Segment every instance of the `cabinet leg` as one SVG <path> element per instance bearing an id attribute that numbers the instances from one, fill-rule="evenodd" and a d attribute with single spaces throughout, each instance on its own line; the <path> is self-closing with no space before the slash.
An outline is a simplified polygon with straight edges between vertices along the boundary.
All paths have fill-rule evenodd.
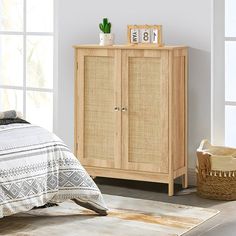
<path id="1" fill-rule="evenodd" d="M 187 187 L 188 189 L 188 181 L 187 174 L 184 174 L 182 177 L 182 187 L 186 189 Z"/>
<path id="2" fill-rule="evenodd" d="M 174 194 L 174 180 L 171 180 L 168 185 L 168 196 L 173 196 Z"/>

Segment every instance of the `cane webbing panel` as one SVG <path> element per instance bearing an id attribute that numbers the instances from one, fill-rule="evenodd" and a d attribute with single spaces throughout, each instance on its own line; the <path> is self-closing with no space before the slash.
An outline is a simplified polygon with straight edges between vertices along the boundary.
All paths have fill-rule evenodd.
<path id="1" fill-rule="evenodd" d="M 88 56 L 85 57 L 84 66 L 85 66 L 84 71 L 85 75 L 84 80 L 84 119 L 85 123 L 84 130 L 84 157 L 89 158 L 107 160 L 114 159 L 114 132 L 115 126 L 114 107 L 114 58 L 110 57 L 102 57 Z"/>
<path id="2" fill-rule="evenodd" d="M 168 123 L 168 118 L 167 107 L 163 106 L 163 101 L 166 101 L 168 95 L 167 86 L 167 81 L 164 81 L 161 76 L 161 62 L 160 58 L 129 58 L 129 82 L 128 86 L 129 118 L 129 162 L 150 163 L 160 164 L 164 168 L 163 171 L 167 170 L 167 157 L 168 128 L 164 124 Z M 167 105 L 165 102 L 164 105 Z"/>

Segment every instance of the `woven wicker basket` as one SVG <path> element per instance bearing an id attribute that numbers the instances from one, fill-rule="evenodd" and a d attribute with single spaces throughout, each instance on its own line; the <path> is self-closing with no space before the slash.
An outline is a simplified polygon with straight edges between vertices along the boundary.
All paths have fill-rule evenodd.
<path id="1" fill-rule="evenodd" d="M 207 140 L 203 140 L 200 145 L 197 151 L 197 155 L 198 161 L 196 170 L 197 174 L 197 192 L 199 196 L 210 199 L 225 200 L 236 200 L 236 149 L 232 148 L 223 147 L 215 146 L 210 145 Z"/>

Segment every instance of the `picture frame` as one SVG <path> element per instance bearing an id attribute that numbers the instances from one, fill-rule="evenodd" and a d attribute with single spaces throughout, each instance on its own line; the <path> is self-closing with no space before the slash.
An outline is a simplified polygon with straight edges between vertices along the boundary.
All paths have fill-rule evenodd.
<path id="1" fill-rule="evenodd" d="M 149 44 L 156 45 L 160 47 L 163 46 L 162 37 L 162 25 L 128 25 L 127 28 L 127 32 L 128 44 L 134 44 L 132 45 L 139 44 Z"/>

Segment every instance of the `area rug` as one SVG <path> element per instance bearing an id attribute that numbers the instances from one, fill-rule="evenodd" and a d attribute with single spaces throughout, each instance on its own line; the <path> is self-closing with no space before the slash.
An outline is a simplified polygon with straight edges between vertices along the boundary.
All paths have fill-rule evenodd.
<path id="1" fill-rule="evenodd" d="M 104 195 L 105 199 L 110 210 L 108 216 L 102 217 L 95 214 L 78 206 L 73 201 L 67 201 L 57 206 L 48 208 L 32 210 L 28 212 L 18 214 L 0 219 L 0 235 L 13 236 L 66 236 L 141 236 L 167 236 L 182 235 L 212 217 L 216 215 L 219 211 L 212 209 L 165 203 L 156 201 L 138 199 L 109 195 Z"/>

